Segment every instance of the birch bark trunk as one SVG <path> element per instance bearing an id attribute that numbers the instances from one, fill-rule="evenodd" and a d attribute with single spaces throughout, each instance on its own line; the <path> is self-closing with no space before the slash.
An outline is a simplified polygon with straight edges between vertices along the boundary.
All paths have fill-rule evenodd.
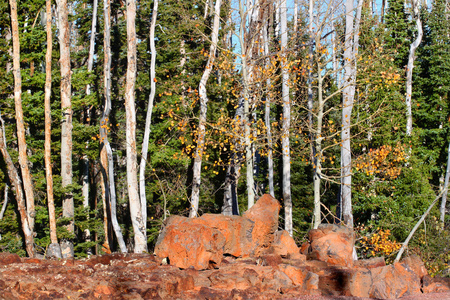
<path id="1" fill-rule="evenodd" d="M 197 146 L 194 160 L 193 173 L 193 185 L 191 199 L 191 204 L 190 217 L 193 218 L 197 216 L 198 212 L 201 177 L 201 170 L 202 158 L 205 145 L 205 136 L 206 132 L 205 128 L 206 120 L 208 96 L 207 96 L 206 85 L 213 67 L 215 59 L 217 46 L 220 21 L 220 14 L 221 0 L 216 0 L 214 11 L 214 18 L 211 36 L 211 42 L 208 61 L 201 79 L 199 86 L 200 108 L 200 112 L 198 129 Z"/>
<path id="2" fill-rule="evenodd" d="M 407 67 L 406 90 L 406 101 L 407 111 L 406 115 L 407 119 L 406 130 L 406 135 L 411 137 L 412 131 L 412 113 L 411 108 L 412 86 L 412 79 L 415 57 L 415 52 L 418 47 L 422 41 L 423 33 L 422 25 L 420 17 L 420 4 L 418 0 L 412 0 L 413 17 L 416 19 L 417 36 L 413 43 L 411 43 L 410 48 Z"/>
<path id="3" fill-rule="evenodd" d="M 46 29 L 47 35 L 46 70 L 45 93 L 44 106 L 45 104 L 45 142 L 44 146 L 45 150 L 45 164 L 47 187 L 47 199 L 49 214 L 49 218 L 50 236 L 51 244 L 48 249 L 47 253 L 47 257 L 53 257 L 60 258 L 62 257 L 60 245 L 59 246 L 56 231 L 56 220 L 53 189 L 53 180 L 51 158 L 51 121 L 52 123 L 51 114 L 51 80 L 52 44 L 53 39 L 52 36 L 52 19 L 51 0 L 46 0 Z"/>
<path id="4" fill-rule="evenodd" d="M 157 17 L 158 9 L 158 0 L 155 0 L 153 6 L 149 37 L 150 39 L 151 60 L 150 71 L 150 80 L 151 88 L 147 110 L 146 120 L 144 133 L 144 137 L 142 147 L 142 152 L 139 172 L 139 181 L 140 195 L 141 207 L 146 208 L 142 210 L 142 216 L 144 220 L 147 220 L 147 215 L 146 206 L 147 208 L 145 185 L 145 169 L 147 161 L 149 138 L 151 131 L 150 127 L 151 123 L 152 113 L 156 88 L 155 70 L 156 60 L 155 37 L 155 29 Z M 146 231 L 146 222 L 144 222 L 145 229 Z"/>
<path id="5" fill-rule="evenodd" d="M 19 30 L 19 26 L 17 12 L 17 4 L 16 0 L 10 0 L 12 40 L 13 44 L 13 64 L 14 86 L 14 95 L 17 130 L 17 136 L 19 152 L 19 163 L 24 187 L 26 203 L 27 217 L 31 232 L 34 230 L 35 208 L 33 186 L 31 175 L 29 168 L 29 163 L 27 155 L 27 146 L 25 138 L 25 132 L 24 119 L 21 96 L 22 92 L 22 83 L 20 67 L 20 51 Z"/>
<path id="6" fill-rule="evenodd" d="M 283 177 L 282 175 L 283 180 L 282 187 L 285 212 L 285 230 L 288 231 L 291 236 L 293 235 L 292 208 L 291 186 L 290 177 L 291 179 L 290 162 L 290 113 L 289 76 L 287 64 L 287 58 L 286 53 L 288 36 L 287 31 L 287 9 L 286 0 L 281 0 L 280 5 L 280 28 L 282 59 L 281 65 L 282 79 L 282 97 L 283 109 L 282 132 Z"/>
<path id="7" fill-rule="evenodd" d="M 248 56 L 251 52 L 252 45 L 252 40 L 245 39 L 246 17 L 246 12 L 244 9 L 242 1 L 239 1 L 240 26 L 239 31 L 239 38 L 242 55 L 241 57 L 242 69 L 243 91 L 242 91 L 244 107 L 243 119 L 244 131 L 244 135 L 243 139 L 245 147 L 246 157 L 245 155 L 246 167 L 247 189 L 248 209 L 254 205 L 255 197 L 254 186 L 253 167 L 252 146 L 250 126 L 250 122 L 249 87 L 250 82 L 249 73 Z"/>
<path id="8" fill-rule="evenodd" d="M 271 84 L 271 79 L 267 77 L 266 82 L 266 87 L 267 91 L 265 101 L 265 122 L 267 138 L 268 153 L 267 158 L 269 194 L 273 197 L 275 197 L 274 188 L 274 182 L 273 159 L 273 141 L 271 129 L 270 115 L 271 111 L 271 101 L 269 93 L 270 88 Z M 270 41 L 270 37 L 268 32 L 269 22 L 268 12 L 266 9 L 265 13 L 264 22 L 266 22 L 263 26 L 262 31 L 264 47 L 265 63 L 265 67 L 267 71 L 270 67 L 269 47 Z"/>
<path id="9" fill-rule="evenodd" d="M 126 120 L 126 132 L 127 176 L 128 194 L 130 206 L 130 214 L 133 227 L 134 237 L 135 242 L 134 253 L 140 253 L 147 252 L 147 241 L 145 227 L 146 220 L 143 217 L 143 211 L 147 207 L 142 207 L 140 202 L 138 190 L 137 169 L 136 128 L 135 99 L 136 65 L 137 61 L 136 36 L 136 28 L 135 24 L 136 14 L 136 0 L 127 0 L 126 18 L 127 32 L 127 41 L 128 45 L 127 54 L 127 66 L 126 83 L 125 98 Z"/>
<path id="10" fill-rule="evenodd" d="M 72 165 L 72 116 L 71 93 L 71 77 L 70 54 L 70 34 L 68 16 L 68 7 L 67 0 L 57 0 L 59 38 L 60 50 L 61 87 L 61 107 L 63 116 L 62 120 L 61 137 L 61 167 L 62 187 L 65 188 L 71 185 L 73 176 Z M 74 204 L 72 192 L 67 192 L 63 197 L 63 216 L 72 219 L 66 229 L 71 233 L 74 233 Z M 61 246 L 63 258 L 74 257 L 73 243 L 68 240 L 61 242 Z"/>
<path id="11" fill-rule="evenodd" d="M 344 222 L 348 227 L 353 228 L 353 219 L 351 197 L 351 185 L 352 181 L 351 170 L 351 155 L 350 134 L 351 124 L 350 119 L 353 106 L 355 87 L 354 89 L 353 67 L 355 56 L 354 58 L 353 45 L 354 23 L 354 11 L 353 0 L 347 0 L 346 3 L 345 32 L 344 55 L 344 81 L 343 94 L 342 117 L 341 146 L 341 187 L 342 209 Z"/>
<path id="12" fill-rule="evenodd" d="M 111 57 L 110 34 L 110 21 L 111 15 L 110 0 L 104 0 L 104 72 L 104 84 L 105 102 L 104 111 L 102 116 L 100 129 L 101 157 L 102 164 L 104 167 L 102 174 L 104 178 L 105 196 L 105 202 L 109 204 L 109 210 L 111 217 L 111 223 L 121 252 L 126 254 L 127 250 L 126 245 L 124 241 L 121 229 L 117 220 L 116 207 L 116 195 L 114 169 L 114 163 L 112 150 L 108 139 L 109 125 L 108 126 L 110 112 L 112 107 L 110 94 L 111 86 Z M 109 234 L 105 234 L 105 243 L 109 248 Z M 108 209 L 105 209 L 105 220 L 107 223 L 107 217 Z M 105 225 L 107 231 L 109 227 Z"/>

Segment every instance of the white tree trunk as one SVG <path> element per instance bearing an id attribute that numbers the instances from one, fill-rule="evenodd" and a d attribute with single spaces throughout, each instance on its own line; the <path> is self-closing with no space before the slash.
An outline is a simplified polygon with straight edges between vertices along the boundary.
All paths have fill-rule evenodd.
<path id="1" fill-rule="evenodd" d="M 127 22 L 127 41 L 128 45 L 127 54 L 127 64 L 126 83 L 125 98 L 126 120 L 126 145 L 127 177 L 128 194 L 130 206 L 130 214 L 133 227 L 135 244 L 134 253 L 142 253 L 147 251 L 147 242 L 145 224 L 147 220 L 143 219 L 143 211 L 147 208 L 141 206 L 138 190 L 137 169 L 136 128 L 135 99 L 135 88 L 137 64 L 136 33 L 135 19 L 136 19 L 136 0 L 127 0 L 126 18 Z"/>
<path id="2" fill-rule="evenodd" d="M 289 77 L 287 62 L 287 56 L 286 56 L 288 36 L 287 31 L 287 7 L 286 0 L 281 0 L 280 5 L 280 27 L 282 59 L 281 65 L 282 81 L 282 99 L 283 109 L 282 132 L 282 161 L 283 167 L 282 186 L 285 214 L 285 229 L 292 237 L 293 233 L 292 208 L 291 183 L 290 180 L 291 176 L 290 165 L 290 112 Z"/>
<path id="3" fill-rule="evenodd" d="M 406 135 L 411 137 L 412 131 L 412 113 L 411 108 L 412 86 L 412 79 L 415 57 L 415 52 L 422 40 L 423 32 L 422 25 L 420 17 L 420 4 L 418 0 L 412 0 L 412 6 L 414 14 L 414 17 L 416 20 L 417 36 L 414 42 L 410 44 L 410 49 L 407 67 L 406 90 L 406 102 L 407 110 L 406 115 L 407 119 L 406 130 Z"/>
<path id="4" fill-rule="evenodd" d="M 345 33 L 344 54 L 344 81 L 343 94 L 342 117 L 341 148 L 341 188 L 342 210 L 344 222 L 348 227 L 353 228 L 353 219 L 351 197 L 351 185 L 352 181 L 351 166 L 351 128 L 351 124 L 350 120 L 353 106 L 355 90 L 354 83 L 354 75 L 353 67 L 355 58 L 353 50 L 354 18 L 354 13 L 353 0 L 347 0 L 346 3 Z"/>
<path id="5" fill-rule="evenodd" d="M 150 71 L 150 75 L 151 89 L 149 97 L 149 101 L 147 107 L 147 111 L 143 142 L 142 147 L 142 152 L 140 165 L 139 172 L 139 183 L 140 195 L 141 207 L 145 209 L 142 210 L 142 218 L 147 221 L 147 212 L 146 208 L 147 206 L 145 186 L 145 172 L 147 161 L 149 138 L 151 131 L 150 127 L 151 123 L 152 113 L 156 89 L 155 68 L 156 60 L 155 37 L 155 29 L 157 17 L 158 9 L 158 0 L 155 0 L 154 3 L 152 13 L 152 17 L 149 36 L 150 40 L 151 60 Z M 146 222 L 143 223 L 146 232 Z"/>
<path id="6" fill-rule="evenodd" d="M 73 171 L 72 170 L 72 116 L 71 93 L 71 77 L 70 54 L 70 34 L 68 16 L 68 5 L 67 0 L 57 0 L 58 22 L 60 53 L 61 85 L 61 108 L 63 115 L 61 133 L 61 166 L 62 188 L 66 187 L 72 184 Z M 74 203 L 72 193 L 66 193 L 63 197 L 63 216 L 72 219 L 67 228 L 69 232 L 74 233 Z M 69 257 L 73 257 L 73 244 L 69 241 L 63 241 L 61 244 L 63 258 Z"/>
<path id="7" fill-rule="evenodd" d="M 208 61 L 201 79 L 199 86 L 200 108 L 197 142 L 197 146 L 194 160 L 193 173 L 193 185 L 191 199 L 191 204 L 190 217 L 192 218 L 197 216 L 198 212 L 201 177 L 201 170 L 202 158 L 205 145 L 205 136 L 206 132 L 205 128 L 207 109 L 207 104 L 208 100 L 207 96 L 206 85 L 214 64 L 217 45 L 220 21 L 220 14 L 221 0 L 216 0 L 213 25 L 211 36 L 211 42 Z"/>
<path id="8" fill-rule="evenodd" d="M 270 116 L 271 108 L 271 100 L 268 92 L 265 99 L 265 124 L 266 128 L 268 152 L 267 158 L 268 168 L 268 176 L 269 194 L 273 197 L 275 197 L 274 186 L 273 156 L 273 149 L 272 151 L 273 144 L 271 128 Z M 263 37 L 264 47 L 264 55 L 266 56 L 265 63 L 265 67 L 267 71 L 271 66 L 269 54 L 269 49 L 270 39 L 268 31 L 269 22 L 268 19 L 268 15 L 266 14 L 263 22 L 265 22 L 262 33 Z M 269 90 L 271 85 L 271 79 L 267 77 L 266 82 L 267 91 Z"/>
<path id="9" fill-rule="evenodd" d="M 101 143 L 103 143 L 102 156 L 102 163 L 107 170 L 108 174 L 107 175 L 105 169 L 103 174 L 104 176 L 105 199 L 109 204 L 111 219 L 111 221 L 119 246 L 121 253 L 127 253 L 127 248 L 123 238 L 122 231 L 117 219 L 116 206 L 117 206 L 115 185 L 114 166 L 113 153 L 108 138 L 108 122 L 109 116 L 112 106 L 110 92 L 111 94 L 111 53 L 110 40 L 111 26 L 110 22 L 111 18 L 111 13 L 110 0 L 104 0 L 104 81 L 105 103 L 103 115 L 101 121 L 100 135 L 101 137 Z M 109 246 L 109 234 L 105 234 L 105 240 L 108 241 L 107 245 Z M 107 224 L 107 210 L 105 210 L 106 222 Z M 108 225 L 105 223 L 105 229 L 108 230 Z"/>
<path id="10" fill-rule="evenodd" d="M 250 103 L 249 105 L 250 97 L 249 91 L 250 79 L 250 74 L 248 62 L 248 57 L 251 53 L 252 44 L 252 40 L 245 40 L 245 29 L 247 24 L 246 13 L 244 9 L 242 1 L 239 1 L 240 26 L 239 31 L 239 38 L 242 54 L 241 58 L 242 66 L 242 71 L 243 89 L 242 93 L 243 97 L 244 107 L 243 121 L 244 125 L 244 135 L 243 139 L 245 147 L 245 151 L 247 190 L 248 209 L 254 205 L 255 198 L 254 185 L 253 169 L 252 146 L 250 123 Z"/>
<path id="11" fill-rule="evenodd" d="M 449 145 L 448 152 L 448 156 L 446 172 L 444 184 L 444 187 L 445 191 L 443 192 L 441 204 L 440 209 L 440 220 L 443 224 L 445 220 L 446 208 L 446 203 L 448 191 L 445 187 L 448 187 L 450 176 L 450 143 Z"/>
<path id="12" fill-rule="evenodd" d="M 8 195 L 9 185 L 7 184 L 5 184 L 4 197 L 4 201 L 2 205 L 2 207 L 0 211 L 0 220 L 2 220 L 4 216 L 4 214 L 6 210 L 8 202 Z M 3 132 L 3 137 L 4 135 L 4 130 Z M 0 237 L 1 239 L 1 234 Z"/>

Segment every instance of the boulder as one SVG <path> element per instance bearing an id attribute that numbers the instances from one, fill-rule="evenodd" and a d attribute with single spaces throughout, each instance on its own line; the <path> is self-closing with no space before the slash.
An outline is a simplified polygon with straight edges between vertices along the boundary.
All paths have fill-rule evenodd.
<path id="1" fill-rule="evenodd" d="M 401 263 L 395 263 L 392 265 L 371 269 L 372 281 L 372 285 L 369 293 L 370 297 L 385 299 L 394 299 L 415 294 L 420 294 L 421 283 L 419 276 L 406 265 Z"/>
<path id="2" fill-rule="evenodd" d="M 192 219 L 178 216 L 174 216 L 169 219 L 167 224 L 162 233 L 159 237 L 155 247 L 155 254 L 160 261 L 167 259 L 169 263 L 183 269 L 191 267 L 199 270 L 212 268 L 221 263 L 225 242 L 225 238 L 221 232 L 216 229 L 200 224 L 193 223 Z"/>
<path id="3" fill-rule="evenodd" d="M 318 228 L 310 230 L 309 235 L 310 247 L 308 255 L 308 259 L 318 260 L 326 262 L 330 265 L 353 267 L 353 257 L 354 237 L 353 230 L 343 226 L 331 224 L 321 224 Z"/>
<path id="4" fill-rule="evenodd" d="M 363 259 L 355 261 L 354 262 L 354 267 L 359 268 L 365 268 L 369 269 L 386 266 L 385 260 L 384 257 L 374 257 L 367 259 Z"/>
<path id="5" fill-rule="evenodd" d="M 446 292 L 450 291 L 450 278 L 434 277 L 433 278 L 426 274 L 423 278 L 423 285 L 422 287 L 423 293 L 437 293 Z"/>
<path id="6" fill-rule="evenodd" d="M 274 234 L 278 228 L 278 222 L 280 206 L 279 202 L 269 194 L 265 194 L 248 210 L 244 213 L 243 217 L 251 220 L 254 224 L 251 234 L 252 238 L 252 253 L 254 256 L 258 256 L 271 246 L 274 239 Z"/>
<path id="7" fill-rule="evenodd" d="M 369 298 L 370 296 L 370 290 L 373 284 L 371 270 L 364 268 L 359 268 L 352 274 L 348 283 L 348 294 L 351 296 Z"/>
<path id="8" fill-rule="evenodd" d="M 274 235 L 274 240 L 271 246 L 273 253 L 277 254 L 284 258 L 297 259 L 301 259 L 305 256 L 299 252 L 300 250 L 293 239 L 286 230 L 277 230 Z"/>
<path id="9" fill-rule="evenodd" d="M 421 279 L 425 276 L 429 274 L 423 262 L 420 258 L 420 257 L 414 254 L 402 259 L 401 263 L 409 268 Z"/>
<path id="10" fill-rule="evenodd" d="M 193 219 L 192 223 L 208 226 L 221 232 L 225 239 L 225 243 L 223 253 L 237 257 L 247 257 L 251 255 L 253 250 L 252 235 L 254 224 L 250 219 L 237 216 L 228 216 L 217 214 L 205 214 L 200 217 Z"/>

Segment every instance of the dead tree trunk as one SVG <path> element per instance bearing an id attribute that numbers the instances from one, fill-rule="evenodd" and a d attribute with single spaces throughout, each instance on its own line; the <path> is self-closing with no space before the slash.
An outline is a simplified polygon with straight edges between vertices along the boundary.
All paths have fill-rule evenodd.
<path id="1" fill-rule="evenodd" d="M 25 239 L 25 244 L 27 253 L 29 257 L 34 257 L 35 253 L 34 244 L 33 232 L 29 226 L 27 215 L 25 202 L 25 198 L 24 194 L 22 190 L 22 182 L 17 170 L 7 150 L 6 145 L 4 138 L 3 131 L 0 131 L 0 152 L 2 153 L 7 169 L 7 173 L 10 180 L 11 181 L 17 202 L 17 205 L 20 216 L 22 227 L 23 232 Z M 3 125 L 3 120 L 0 114 L 0 121 Z"/>
<path id="2" fill-rule="evenodd" d="M 51 124 L 52 120 L 51 115 L 51 82 L 52 42 L 53 41 L 52 34 L 52 21 L 51 0 L 46 0 L 46 21 L 47 41 L 46 64 L 45 98 L 44 100 L 45 104 L 45 146 L 44 144 L 45 152 L 45 164 L 47 187 L 47 198 L 49 215 L 50 237 L 51 243 L 48 248 L 47 253 L 47 257 L 52 257 L 61 258 L 62 256 L 60 245 L 59 246 L 56 231 L 56 220 L 53 189 L 53 179 L 51 159 Z"/>
<path id="3" fill-rule="evenodd" d="M 122 232 L 117 219 L 116 208 L 116 196 L 114 172 L 114 163 L 112 151 L 108 138 L 109 126 L 109 116 L 112 104 L 111 103 L 110 91 L 111 87 L 111 58 L 110 35 L 110 0 L 104 0 L 104 16 L 105 20 L 104 33 L 105 38 L 104 43 L 105 54 L 104 57 L 104 82 L 105 86 L 104 90 L 105 94 L 105 103 L 104 110 L 101 121 L 100 131 L 102 155 L 102 163 L 104 167 L 103 172 L 105 191 L 105 199 L 107 199 L 109 204 L 109 211 L 111 215 L 111 221 L 121 252 L 126 254 L 127 250 L 123 237 Z M 106 208 L 106 215 L 108 211 Z"/>
<path id="4" fill-rule="evenodd" d="M 29 163 L 27 153 L 27 146 L 25 138 L 25 132 L 24 119 L 21 96 L 22 92 L 22 82 L 20 70 L 20 52 L 19 29 L 17 10 L 17 4 L 16 0 L 10 0 L 12 37 L 13 45 L 13 63 L 14 85 L 14 95 L 17 130 L 17 136 L 19 152 L 19 163 L 24 187 L 26 202 L 26 207 L 28 223 L 32 232 L 34 230 L 35 208 L 32 178 L 29 168 Z"/>
<path id="5" fill-rule="evenodd" d="M 67 0 L 57 0 L 59 40 L 60 48 L 61 87 L 61 107 L 63 115 L 61 133 L 61 167 L 62 187 L 66 188 L 72 184 L 73 173 L 72 168 L 72 117 L 71 92 L 71 77 L 70 54 L 70 34 L 68 16 L 68 5 Z M 66 229 L 71 233 L 74 233 L 74 204 L 72 192 L 66 192 L 63 197 L 63 216 L 72 219 Z M 63 258 L 73 257 L 74 253 L 72 240 L 61 241 L 61 247 Z"/>
<path id="6" fill-rule="evenodd" d="M 142 212 L 147 207 L 142 207 L 140 202 L 138 190 L 137 169 L 136 130 L 135 97 L 136 67 L 137 61 L 136 57 L 137 53 L 136 44 L 136 28 L 135 24 L 136 14 L 136 0 L 127 0 L 126 18 L 127 22 L 127 41 L 128 45 L 127 54 L 127 68 L 125 98 L 126 120 L 126 138 L 127 176 L 128 194 L 130 206 L 130 214 L 133 227 L 135 244 L 134 253 L 142 253 L 147 251 L 147 241 L 145 227 L 144 223 L 148 220 L 144 220 Z"/>
<path id="7" fill-rule="evenodd" d="M 142 151 L 140 167 L 139 172 L 139 182 L 141 207 L 143 207 L 142 214 L 143 219 L 146 220 L 147 218 L 147 212 L 146 208 L 147 206 L 145 186 L 145 172 L 147 161 L 148 149 L 149 143 L 149 139 L 151 131 L 150 127 L 152 119 L 152 114 L 155 94 L 156 92 L 156 79 L 155 75 L 156 61 L 155 34 L 155 30 L 158 10 L 158 0 L 155 0 L 153 5 L 151 25 L 150 26 L 150 32 L 149 36 L 150 40 L 151 58 L 150 75 L 151 89 L 149 97 L 149 101 L 147 107 L 147 111 L 143 142 L 142 147 Z M 145 229 L 146 231 L 146 222 L 144 222 Z"/>

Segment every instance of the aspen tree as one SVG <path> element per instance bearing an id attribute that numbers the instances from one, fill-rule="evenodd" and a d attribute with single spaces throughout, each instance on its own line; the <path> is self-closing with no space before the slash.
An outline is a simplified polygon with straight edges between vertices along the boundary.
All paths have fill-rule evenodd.
<path id="1" fill-rule="evenodd" d="M 45 98 L 45 146 L 44 144 L 45 152 L 45 163 L 47 187 L 47 199 L 49 216 L 50 238 L 51 243 L 48 248 L 47 253 L 47 257 L 52 257 L 61 258 L 62 256 L 60 245 L 58 243 L 56 228 L 56 221 L 54 200 L 53 187 L 53 176 L 51 160 L 51 124 L 52 120 L 51 115 L 51 79 L 52 41 L 52 17 L 51 0 L 46 0 L 46 23 L 47 41 L 46 64 Z"/>
<path id="2" fill-rule="evenodd" d="M 142 253 L 147 251 L 147 241 L 145 227 L 144 223 L 148 220 L 143 219 L 143 211 L 147 207 L 142 207 L 139 197 L 137 173 L 137 169 L 138 165 L 137 160 L 136 137 L 136 124 L 135 101 L 135 90 L 137 66 L 136 31 L 136 0 L 127 0 L 126 7 L 126 16 L 127 38 L 128 47 L 127 50 L 127 62 L 126 83 L 125 98 L 126 120 L 126 156 L 127 182 L 131 221 L 133 226 L 134 238 L 135 243 L 134 248 L 134 253 Z"/>
<path id="3" fill-rule="evenodd" d="M 205 127 L 207 110 L 207 104 L 208 100 L 206 88 L 206 84 L 210 76 L 215 60 L 218 37 L 220 22 L 220 14 L 221 0 L 216 0 L 214 11 L 214 18 L 211 36 L 211 44 L 207 63 L 199 85 L 200 108 L 200 112 L 198 128 L 197 146 L 194 158 L 193 175 L 193 186 L 192 191 L 190 217 L 193 218 L 197 216 L 198 212 L 200 190 L 202 157 L 203 155 L 205 144 L 205 137 L 206 131 Z"/>
<path id="4" fill-rule="evenodd" d="M 63 114 L 61 132 L 61 166 L 62 188 L 68 188 L 72 183 L 73 172 L 72 169 L 72 131 L 73 127 L 72 122 L 71 85 L 70 47 L 70 34 L 68 16 L 68 5 L 67 0 L 57 0 L 58 22 L 60 53 L 61 90 L 61 109 Z M 63 216 L 72 219 L 67 226 L 67 230 L 73 234 L 74 232 L 74 204 L 72 192 L 66 192 L 63 196 Z M 73 243 L 69 240 L 61 241 L 61 247 L 63 258 L 74 257 Z"/>
<path id="5" fill-rule="evenodd" d="M 147 164 L 148 149 L 149 143 L 149 139 L 151 131 L 150 127 L 152 119 L 152 114 L 154 101 L 156 90 L 156 78 L 155 74 L 156 62 L 155 35 L 155 30 L 158 11 L 158 0 L 154 0 L 150 30 L 149 36 L 150 40 L 151 59 L 150 72 L 150 81 L 151 89 L 149 97 L 149 101 L 147 107 L 147 112 L 144 133 L 144 137 L 142 145 L 142 152 L 139 173 L 139 183 L 140 195 L 141 207 L 146 209 L 142 209 L 142 216 L 145 221 L 147 218 L 147 212 L 146 210 L 147 204 L 145 186 L 145 168 Z M 144 222 L 144 226 L 146 231 L 146 222 Z"/>

